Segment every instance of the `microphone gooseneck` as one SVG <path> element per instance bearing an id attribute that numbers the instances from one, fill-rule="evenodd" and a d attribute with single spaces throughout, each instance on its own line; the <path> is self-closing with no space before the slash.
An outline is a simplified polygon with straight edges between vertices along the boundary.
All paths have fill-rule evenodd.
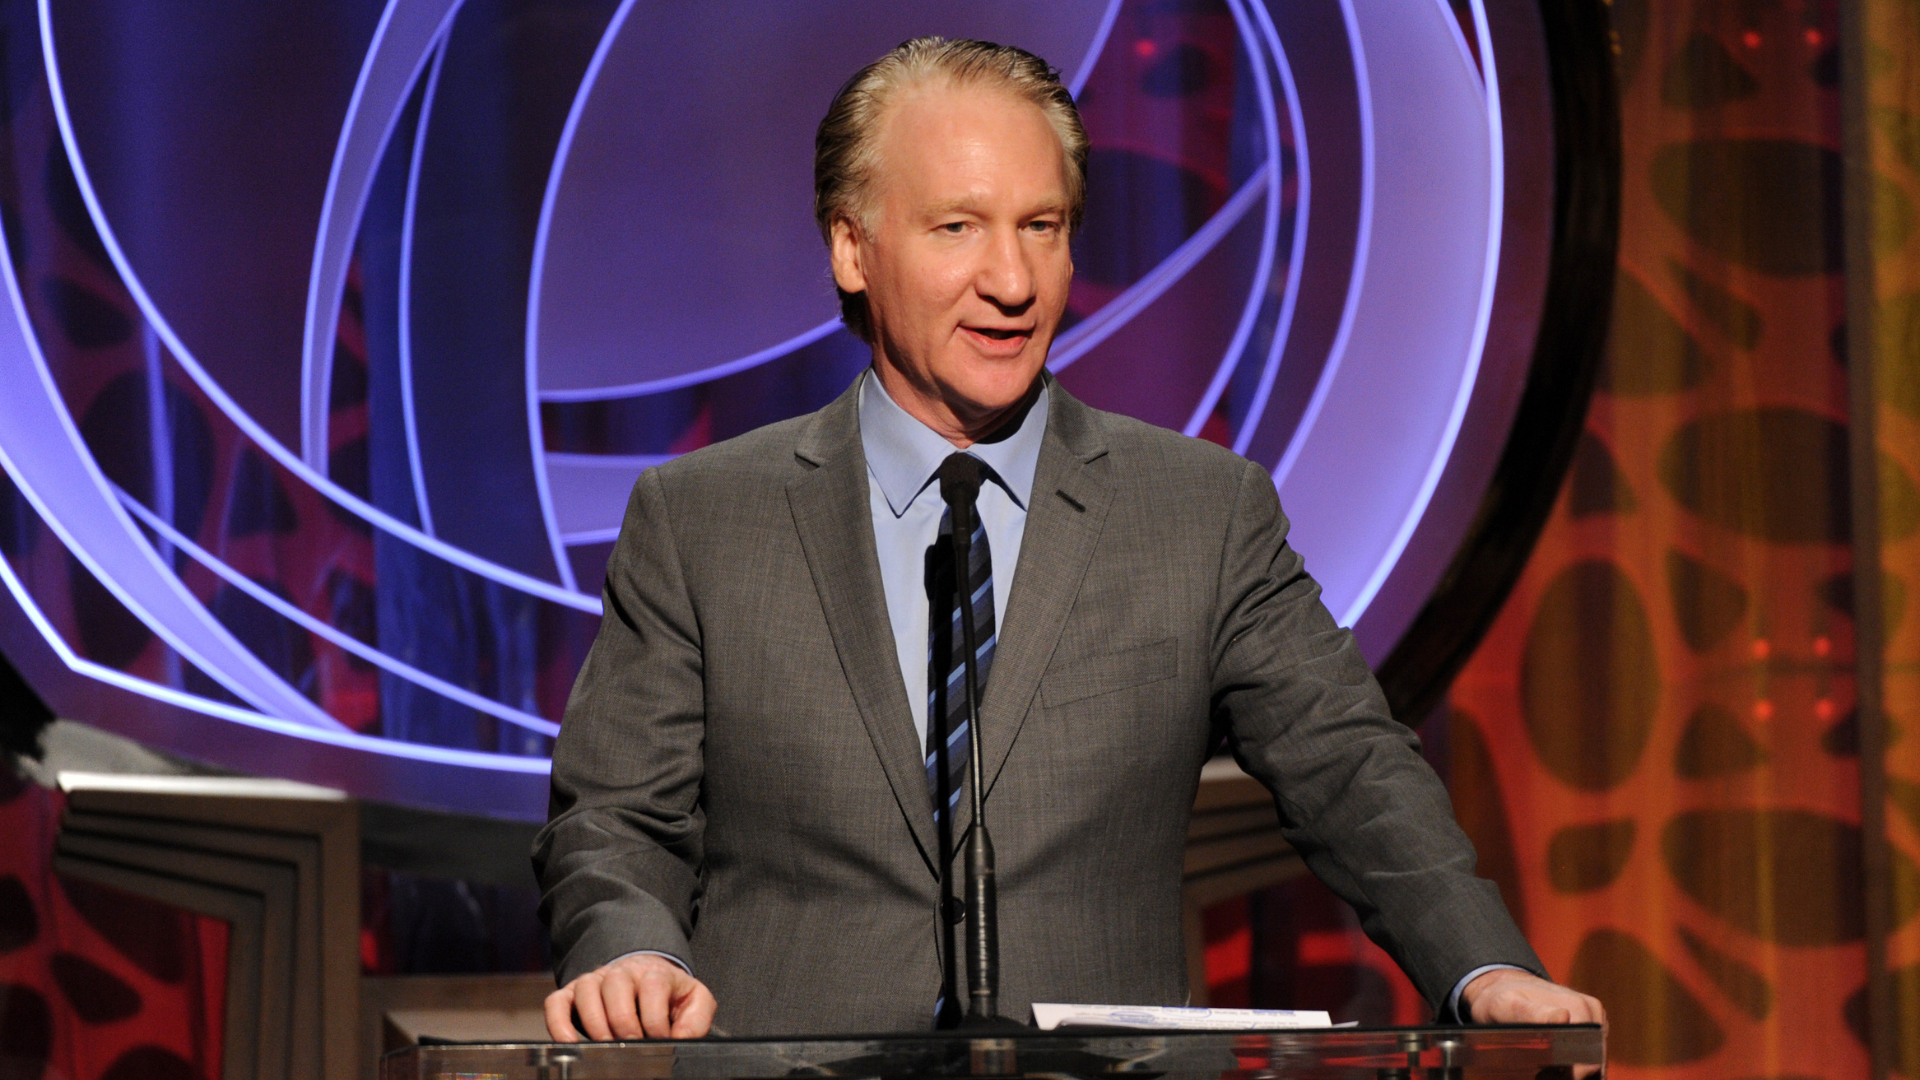
<path id="1" fill-rule="evenodd" d="M 957 608 L 961 613 L 964 676 L 967 691 L 973 822 L 965 843 L 968 999 L 967 1019 L 975 1021 L 997 1018 L 998 962 L 994 855 L 984 816 L 984 772 L 979 707 L 978 651 L 977 632 L 972 613 L 971 545 L 982 464 L 969 454 L 955 453 L 942 462 L 939 473 L 942 496 L 951 510 Z"/>

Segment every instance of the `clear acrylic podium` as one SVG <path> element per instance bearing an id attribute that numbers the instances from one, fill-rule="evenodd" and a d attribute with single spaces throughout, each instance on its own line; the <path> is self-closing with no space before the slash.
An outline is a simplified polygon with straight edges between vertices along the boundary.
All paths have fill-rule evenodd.
<path id="1" fill-rule="evenodd" d="M 447 1044 L 410 1047 L 389 1053 L 382 1063 L 381 1080 L 773 1080 L 777 1078 L 1036 1078 L 1074 1080 L 1114 1077 L 1130 1080 L 1262 1080 L 1298 1077 L 1331 1080 L 1460 1080 L 1570 1077 L 1575 1066 L 1604 1064 L 1603 1031 L 1598 1025 L 1296 1030 L 1256 1032 L 1153 1032 L 1085 1029 L 992 1036 L 953 1032 L 820 1038 L 727 1039 L 589 1044 Z"/>

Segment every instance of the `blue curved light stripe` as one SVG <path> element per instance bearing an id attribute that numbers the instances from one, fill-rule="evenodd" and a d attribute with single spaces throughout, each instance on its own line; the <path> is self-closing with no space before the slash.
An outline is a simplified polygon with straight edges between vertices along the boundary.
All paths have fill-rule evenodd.
<path id="1" fill-rule="evenodd" d="M 426 534 L 374 506 L 320 474 L 260 426 L 192 356 L 145 289 L 119 243 L 90 180 L 61 89 L 51 25 L 50 0 L 37 0 L 41 23 L 42 47 L 56 119 L 77 185 L 101 241 L 130 296 L 181 367 L 217 408 L 264 452 L 316 491 L 370 524 L 470 572 L 520 592 L 595 615 L 603 613 L 599 597 L 584 595 L 486 560 Z"/>
<path id="2" fill-rule="evenodd" d="M 403 205 L 397 288 L 397 358 L 403 426 L 410 474 L 420 526 L 427 535 L 435 535 L 419 442 L 412 370 L 411 277 L 418 188 L 430 117 L 446 50 L 444 36 L 436 47 L 416 120 Z"/>
<path id="3" fill-rule="evenodd" d="M 1266 213 L 1256 271 L 1236 329 L 1208 387 L 1183 433 L 1190 437 L 1198 435 L 1241 360 L 1258 315 L 1265 305 L 1276 247 L 1281 205 L 1283 162 L 1271 84 L 1258 36 L 1254 33 L 1248 21 L 1243 0 L 1228 0 L 1256 85 L 1256 95 L 1261 109 L 1262 127 L 1268 152 Z M 1298 272 L 1297 266 L 1289 268 L 1290 277 Z"/>
<path id="4" fill-rule="evenodd" d="M 569 546 L 576 546 L 597 543 L 607 543 L 617 540 L 620 530 L 619 526 L 587 530 L 565 534 L 564 539 Z"/>
<path id="5" fill-rule="evenodd" d="M 317 250 L 310 272 L 302 345 L 300 422 L 303 458 L 318 469 L 326 467 L 328 434 L 319 403 L 327 399 L 316 384 L 331 387 L 332 365 L 331 349 L 318 358 L 312 340 L 317 320 L 323 259 Z M 326 181 L 317 231 L 316 248 L 325 246 L 353 122 L 360 108 L 380 47 L 403 0 L 387 0 L 356 78 Z"/>
<path id="6" fill-rule="evenodd" d="M 1068 83 L 1069 93 L 1077 99 L 1096 66 L 1107 42 L 1124 0 L 1109 0 L 1108 6 L 1086 52 L 1078 68 Z"/>
<path id="7" fill-rule="evenodd" d="M 530 444 L 529 450 L 542 524 L 557 566 L 570 592 L 582 596 L 574 576 L 551 496 L 551 488 L 543 456 L 545 450 L 539 379 L 538 348 L 542 286 L 553 213 L 566 165 L 589 97 L 621 28 L 632 11 L 634 0 L 621 0 L 598 43 L 582 76 L 561 131 L 543 195 L 533 245 L 526 302 L 524 386 Z M 591 598 L 599 605 L 598 594 Z"/>
<path id="8" fill-rule="evenodd" d="M 560 725 L 543 718 L 499 703 L 398 660 L 311 615 L 236 570 L 170 526 L 165 520 L 146 508 L 125 491 L 115 487 L 115 494 L 128 510 L 207 569 L 279 615 L 351 653 L 402 678 L 473 709 L 549 737 L 558 736 Z"/>
<path id="9" fill-rule="evenodd" d="M 1352 0 L 1340 0 L 1354 68 L 1362 161 L 1359 208 L 1354 258 L 1341 316 L 1334 339 L 1312 395 L 1272 475 L 1277 487 L 1284 484 L 1299 456 L 1331 390 L 1349 344 L 1364 284 L 1373 223 L 1376 167 L 1375 135 L 1369 71 Z"/>
<path id="10" fill-rule="evenodd" d="M 1296 84 L 1283 46 L 1264 3 L 1253 3 L 1252 9 L 1275 60 L 1288 105 L 1288 113 L 1294 137 L 1297 189 L 1289 274 L 1276 327 L 1259 380 L 1232 448 L 1235 453 L 1244 455 L 1262 421 L 1290 335 L 1291 325 L 1296 312 L 1300 282 L 1304 271 L 1306 245 L 1311 219 L 1311 172 L 1304 118 Z"/>
<path id="11" fill-rule="evenodd" d="M 367 88 L 383 56 L 396 14 L 405 0 L 389 0 L 372 37 L 346 109 L 322 201 L 308 290 L 302 339 L 301 393 L 301 427 L 304 459 L 317 468 L 324 468 L 327 460 L 330 386 L 340 304 L 350 258 L 331 259 L 330 245 L 341 238 L 350 251 L 352 239 L 358 234 L 371 188 L 371 178 L 404 110 L 406 91 L 396 95 L 386 116 L 379 118 L 383 128 L 366 159 L 367 175 L 354 177 L 350 225 L 338 239 L 333 234 L 333 225 L 349 151 L 354 145 L 355 125 L 365 104 Z M 443 40 L 461 6 L 461 0 L 452 0 L 399 85 L 409 90 L 415 84 L 435 43 Z M 322 282 L 330 269 L 334 280 Z M 323 293 L 327 312 L 321 314 Z"/>
<path id="12" fill-rule="evenodd" d="M 1341 620 L 1342 625 L 1353 626 L 1385 582 L 1412 537 L 1445 470 L 1468 407 L 1483 357 L 1497 280 L 1504 216 L 1504 140 L 1497 69 L 1483 0 L 1470 0 L 1484 71 L 1484 104 L 1486 109 L 1489 138 L 1490 171 L 1487 244 L 1480 299 L 1468 356 L 1440 444 L 1436 449 L 1412 505 L 1381 560 Z M 1437 0 L 1449 26 L 1457 27 L 1446 0 Z M 1470 52 L 1462 60 L 1472 69 Z"/>
<path id="13" fill-rule="evenodd" d="M 661 379 L 608 386 L 540 391 L 537 399 L 542 402 L 570 403 L 632 398 L 695 386 L 741 372 L 779 358 L 825 337 L 842 327 L 842 320 L 836 316 L 793 337 L 762 350 L 714 366 Z"/>
<path id="14" fill-rule="evenodd" d="M 1448 4 L 1446 25 L 1452 39 L 1473 84 L 1479 89 L 1484 102 L 1486 92 L 1486 84 L 1469 44 L 1450 5 Z M 1476 38 L 1483 37 L 1476 29 Z"/>
<path id="15" fill-rule="evenodd" d="M 561 452 L 550 452 L 544 455 L 544 462 L 582 463 L 590 462 L 595 466 L 611 469 L 628 468 L 634 477 L 646 470 L 674 460 L 680 454 L 674 453 L 652 455 L 580 454 Z M 619 526 L 606 527 L 563 533 L 563 540 L 569 547 L 617 540 Z"/>
<path id="16" fill-rule="evenodd" d="M 1103 307 L 1058 337 L 1047 365 L 1055 373 L 1065 368 L 1117 331 L 1180 280 L 1196 264 L 1232 230 L 1266 192 L 1266 177 L 1270 166 L 1263 164 L 1219 211 L 1151 271 Z"/>
<path id="17" fill-rule="evenodd" d="M 143 326 L 140 338 L 143 366 L 148 430 L 147 449 L 151 461 L 150 470 L 153 502 L 158 513 L 168 520 L 176 519 L 177 509 L 174 476 L 175 464 L 172 427 L 166 400 L 163 365 L 156 338 L 149 327 Z M 157 551 L 163 562 L 172 563 L 173 552 L 164 546 L 158 546 Z"/>
<path id="18" fill-rule="evenodd" d="M 332 730 L 314 728 L 219 702 L 145 680 L 79 656 L 65 642 L 4 558 L 0 558 L 0 579 L 30 621 L 69 670 L 77 674 L 161 702 L 212 717 L 285 736 L 388 756 L 443 764 L 500 771 L 546 774 L 551 772 L 550 759 L 461 750 L 404 742 L 359 733 L 343 728 Z"/>

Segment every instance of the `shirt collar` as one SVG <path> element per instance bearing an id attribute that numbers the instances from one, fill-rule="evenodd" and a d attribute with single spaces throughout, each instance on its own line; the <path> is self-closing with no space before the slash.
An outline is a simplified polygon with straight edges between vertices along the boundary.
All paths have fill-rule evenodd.
<path id="1" fill-rule="evenodd" d="M 951 443 L 895 403 L 870 368 L 863 376 L 858 402 L 861 437 L 869 471 L 896 517 L 902 516 L 934 478 L 941 462 L 955 450 Z M 1047 420 L 1049 390 L 1044 375 L 1040 392 L 1015 432 L 1000 440 L 974 444 L 966 450 L 988 466 L 994 479 L 1023 510 L 1027 508 Z"/>

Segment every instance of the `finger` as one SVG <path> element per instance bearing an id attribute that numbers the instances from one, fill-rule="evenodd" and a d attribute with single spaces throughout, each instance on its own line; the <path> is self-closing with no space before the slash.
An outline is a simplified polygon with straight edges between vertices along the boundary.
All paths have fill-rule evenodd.
<path id="1" fill-rule="evenodd" d="M 703 1038 L 709 1033 L 717 1007 L 715 998 L 705 985 L 690 977 L 685 981 L 691 985 L 676 1003 L 671 1028 L 671 1037 L 678 1039 L 687 1038 Z"/>
<path id="2" fill-rule="evenodd" d="M 639 1017 L 646 1038 L 671 1038 L 670 1008 L 672 993 L 672 979 L 657 968 L 651 968 L 640 975 L 638 991 Z"/>
<path id="3" fill-rule="evenodd" d="M 1595 1023 L 1593 1008 L 1596 1003 L 1582 995 L 1571 1000 L 1567 1006 L 1568 1017 L 1565 1023 L 1576 1024 Z"/>
<path id="4" fill-rule="evenodd" d="M 607 1041 L 613 1038 L 605 1011 L 602 995 L 603 977 L 597 974 L 588 974 L 575 981 L 574 1010 L 579 1018 L 581 1030 L 591 1039 L 597 1041 Z"/>
<path id="5" fill-rule="evenodd" d="M 544 1013 L 549 1034 L 556 1042 L 571 1043 L 579 1041 L 580 1035 L 573 1026 L 570 1016 L 573 1009 L 573 991 L 570 985 L 553 992 L 546 997 L 544 1004 Z"/>
<path id="6" fill-rule="evenodd" d="M 622 967 L 615 967 L 608 973 L 601 992 L 612 1037 L 619 1039 L 638 1039 L 644 1037 L 635 1002 L 637 988 L 635 977 Z"/>

